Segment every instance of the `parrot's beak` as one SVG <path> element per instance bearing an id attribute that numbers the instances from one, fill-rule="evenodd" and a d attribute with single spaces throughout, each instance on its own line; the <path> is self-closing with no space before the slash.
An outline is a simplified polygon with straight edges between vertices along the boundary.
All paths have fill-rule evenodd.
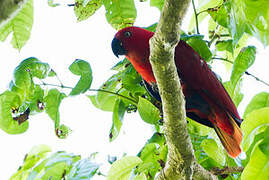
<path id="1" fill-rule="evenodd" d="M 113 42 L 111 44 L 112 50 L 113 52 L 116 57 L 119 57 L 119 55 L 125 55 L 127 52 L 124 48 L 121 41 L 119 39 L 115 38 L 111 41 Z"/>

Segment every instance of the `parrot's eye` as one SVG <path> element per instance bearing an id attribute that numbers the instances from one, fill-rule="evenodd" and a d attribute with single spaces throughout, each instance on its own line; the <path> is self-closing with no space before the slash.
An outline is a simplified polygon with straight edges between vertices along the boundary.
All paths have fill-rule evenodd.
<path id="1" fill-rule="evenodd" d="M 128 38 L 129 37 L 132 35 L 130 31 L 126 31 L 125 33 L 124 31 L 124 36 Z"/>

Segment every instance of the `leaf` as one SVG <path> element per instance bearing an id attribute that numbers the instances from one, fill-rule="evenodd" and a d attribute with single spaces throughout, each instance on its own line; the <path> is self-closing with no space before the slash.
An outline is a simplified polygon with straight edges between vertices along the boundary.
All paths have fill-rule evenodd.
<path id="1" fill-rule="evenodd" d="M 87 1 L 85 4 L 85 0 L 76 0 L 75 3 L 74 11 L 78 21 L 82 21 L 87 19 L 93 15 L 103 4 L 102 0 L 95 0 Z"/>
<path id="2" fill-rule="evenodd" d="M 207 47 L 207 43 L 203 40 L 198 38 L 191 38 L 186 41 L 204 60 L 208 62 L 211 59 L 212 55 L 212 54 L 208 46 Z"/>
<path id="3" fill-rule="evenodd" d="M 24 159 L 24 164 L 21 169 L 23 171 L 27 170 L 31 168 L 42 159 L 46 157 L 49 152 L 51 152 L 51 148 L 49 146 L 45 145 L 36 145 L 38 146 L 34 146 L 26 156 L 25 161 Z"/>
<path id="4" fill-rule="evenodd" d="M 34 95 L 35 86 L 33 82 L 33 77 L 35 77 L 39 79 L 43 79 L 47 77 L 50 70 L 50 66 L 46 63 L 40 62 L 37 58 L 33 57 L 29 57 L 21 62 L 15 69 L 13 75 L 13 80 L 10 84 L 10 90 L 15 92 L 19 94 L 22 100 L 23 101 L 27 100 L 29 102 Z"/>
<path id="5" fill-rule="evenodd" d="M 269 160 L 269 126 L 267 126 L 266 130 L 264 132 L 264 139 L 260 142 L 259 147 L 260 149 L 267 157 Z"/>
<path id="6" fill-rule="evenodd" d="M 56 7 L 60 5 L 59 3 L 54 3 L 54 0 L 48 0 L 48 5 L 51 7 Z"/>
<path id="7" fill-rule="evenodd" d="M 241 91 L 242 83 L 242 79 L 240 79 L 239 82 L 237 82 L 236 86 L 233 86 L 231 82 L 231 81 L 224 82 L 223 84 L 226 90 L 232 99 L 235 105 L 238 107 L 244 96 L 243 92 L 242 94 Z"/>
<path id="8" fill-rule="evenodd" d="M 114 104 L 113 117 L 113 121 L 111 129 L 109 135 L 109 141 L 111 142 L 116 139 L 117 136 L 119 135 L 123 120 L 123 119 L 126 109 L 125 105 L 122 100 L 118 99 L 117 98 L 115 105 Z"/>
<path id="9" fill-rule="evenodd" d="M 231 76 L 231 83 L 234 85 L 238 84 L 237 83 L 243 75 L 248 68 L 254 63 L 256 55 L 256 48 L 253 46 L 246 46 L 248 47 L 243 48 L 238 55 L 235 60 L 234 63 Z"/>
<path id="10" fill-rule="evenodd" d="M 134 2 L 134 0 L 103 0 L 104 5 L 106 10 L 106 18 L 109 24 L 111 24 L 114 29 L 119 30 L 125 27 L 133 25 L 136 18 L 137 14 Z"/>
<path id="11" fill-rule="evenodd" d="M 243 138 L 242 143 L 242 147 L 245 152 L 249 149 L 254 139 L 255 135 L 256 135 L 264 131 L 269 125 L 269 107 L 265 107 L 260 109 L 254 110 L 246 116 L 246 117 L 242 123 L 241 126 L 242 131 L 244 135 Z"/>
<path id="12" fill-rule="evenodd" d="M 114 107 L 116 100 L 118 97 L 114 93 L 118 92 L 120 89 L 119 82 L 120 84 L 121 79 L 120 74 L 116 74 L 112 76 L 98 89 L 101 89 L 103 91 L 98 91 L 97 95 L 92 95 L 88 96 L 91 101 L 95 107 L 100 109 L 104 111 L 109 111 L 113 112 Z M 111 92 L 113 93 L 110 93 Z"/>
<path id="13" fill-rule="evenodd" d="M 90 88 L 92 81 L 92 71 L 89 63 L 83 60 L 77 59 L 69 66 L 69 69 L 73 74 L 81 76 L 78 82 L 75 87 L 74 87 L 70 93 L 70 96 L 77 95 L 83 93 L 84 93 Z"/>
<path id="14" fill-rule="evenodd" d="M 45 108 L 46 112 L 53 121 L 54 121 L 55 125 L 55 129 L 59 128 L 60 126 L 60 118 L 59 107 L 61 102 L 66 96 L 65 94 L 60 92 L 56 89 L 50 89 L 46 97 L 45 98 Z"/>
<path id="15" fill-rule="evenodd" d="M 164 0 L 150 0 L 150 6 L 155 7 L 156 7 L 161 11 L 164 4 Z"/>
<path id="16" fill-rule="evenodd" d="M 269 107 L 269 93 L 265 92 L 261 92 L 254 96 L 250 102 L 247 106 L 244 113 L 243 118 L 245 119 L 248 114 L 255 110 L 260 109 L 264 107 Z"/>
<path id="17" fill-rule="evenodd" d="M 232 46 L 233 40 L 229 39 L 230 40 L 217 41 L 216 43 L 216 47 L 217 51 L 227 51 L 231 53 L 233 53 L 233 49 Z"/>
<path id="18" fill-rule="evenodd" d="M 142 163 L 142 161 L 139 157 L 133 156 L 127 156 L 113 163 L 109 171 L 107 176 L 107 180 L 114 180 L 119 179 L 124 180 L 128 180 L 131 172 L 133 169 L 134 168 L 141 163 Z"/>
<path id="19" fill-rule="evenodd" d="M 201 144 L 201 146 L 203 149 L 208 155 L 210 157 L 216 161 L 216 162 L 222 166 L 224 166 L 225 162 L 225 156 L 223 152 L 223 149 L 220 147 L 218 145 L 214 139 L 204 139 Z"/>
<path id="20" fill-rule="evenodd" d="M 215 7 L 207 9 L 207 11 L 213 20 L 219 24 L 220 25 L 226 28 L 228 27 L 228 20 L 229 22 L 228 15 L 228 10 L 230 6 L 230 2 L 228 2 L 230 1 L 226 2 L 222 5 Z"/>
<path id="21" fill-rule="evenodd" d="M 144 98 L 140 97 L 139 96 L 139 101 L 137 106 L 139 114 L 143 121 L 150 124 L 158 124 L 158 123 L 160 119 L 160 113 L 158 109 L 149 101 Z"/>
<path id="22" fill-rule="evenodd" d="M 29 125 L 27 120 L 19 124 L 19 122 L 14 120 L 12 115 L 12 111 L 15 111 L 21 106 L 22 102 L 20 98 L 16 93 L 10 91 L 6 91 L 0 95 L 0 128 L 4 131 L 9 134 L 19 134 L 23 133 L 28 129 Z"/>
<path id="23" fill-rule="evenodd" d="M 28 0 L 28 1 L 17 15 L 10 21 L 0 28 L 0 41 L 5 41 L 5 40 L 10 33 L 13 32 L 13 35 L 11 43 L 13 46 L 15 48 L 20 50 L 26 43 L 29 40 L 31 32 L 33 21 L 33 0 Z"/>
<path id="24" fill-rule="evenodd" d="M 198 1 L 198 6 L 196 3 L 195 5 L 197 14 L 198 13 L 214 7 L 218 5 L 220 2 L 221 1 L 222 3 L 222 0 L 205 0 L 201 1 Z M 189 24 L 188 31 L 193 31 L 194 28 L 196 24 L 195 21 L 195 14 L 193 14 Z M 200 13 L 198 17 L 198 22 L 199 24 L 209 15 L 205 13 L 204 13 Z"/>
<path id="25" fill-rule="evenodd" d="M 82 179 L 88 180 L 92 178 L 97 172 L 98 168 L 99 170 L 100 165 L 92 162 L 87 158 L 88 159 L 83 159 L 76 162 L 72 167 L 70 171 L 66 176 L 67 176 L 67 179 L 80 180 L 84 180 Z"/>
<path id="26" fill-rule="evenodd" d="M 252 179 L 258 180 L 262 180 L 269 179 L 269 158 L 263 153 L 259 147 L 260 144 L 258 142 L 254 148 L 254 149 L 251 155 L 250 160 L 246 167 L 245 166 L 243 173 L 242 171 L 241 179 L 248 180 L 254 180 Z"/>

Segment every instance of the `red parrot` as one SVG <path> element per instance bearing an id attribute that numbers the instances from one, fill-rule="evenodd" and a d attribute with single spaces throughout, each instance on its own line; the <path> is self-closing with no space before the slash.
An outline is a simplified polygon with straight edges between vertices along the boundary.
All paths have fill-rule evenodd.
<path id="1" fill-rule="evenodd" d="M 242 133 L 239 127 L 242 121 L 234 104 L 229 95 L 215 74 L 197 52 L 184 41 L 180 40 L 175 49 L 175 54 L 174 58 L 178 73 L 181 80 L 182 89 L 186 100 L 186 113 L 188 117 L 204 125 L 214 128 L 224 147 L 230 156 L 234 158 L 238 156 L 241 152 L 240 143 L 242 139 Z M 116 56 L 123 55 L 130 61 L 135 69 L 142 77 L 144 79 L 145 85 L 151 95 L 160 100 L 156 84 L 156 82 L 149 59 L 150 52 L 149 43 L 150 38 L 154 35 L 154 33 L 138 27 L 127 27 L 117 32 L 111 44 L 113 52 Z"/>

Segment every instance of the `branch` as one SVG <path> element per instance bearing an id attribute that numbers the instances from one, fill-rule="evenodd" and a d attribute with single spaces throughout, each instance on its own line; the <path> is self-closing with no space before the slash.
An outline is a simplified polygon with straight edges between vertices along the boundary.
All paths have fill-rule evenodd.
<path id="1" fill-rule="evenodd" d="M 245 167 L 225 167 L 222 169 L 221 169 L 217 167 L 213 168 L 209 171 L 211 172 L 215 175 L 226 175 L 235 173 L 239 173 L 243 172 L 244 168 Z"/>
<path id="2" fill-rule="evenodd" d="M 187 131 L 185 106 L 185 102 L 176 68 L 174 62 L 174 50 L 180 39 L 180 33 L 179 35 L 182 20 L 190 3 L 190 0 L 166 0 L 163 7 L 161 17 L 154 36 L 150 39 L 150 60 L 162 100 L 164 116 L 164 124 L 166 139 L 168 146 L 168 159 L 164 169 L 163 170 L 156 179 L 160 180 L 167 179 L 177 180 L 178 179 L 218 179 L 213 174 L 207 171 L 198 164 L 195 158 L 193 149 L 190 138 Z"/>

